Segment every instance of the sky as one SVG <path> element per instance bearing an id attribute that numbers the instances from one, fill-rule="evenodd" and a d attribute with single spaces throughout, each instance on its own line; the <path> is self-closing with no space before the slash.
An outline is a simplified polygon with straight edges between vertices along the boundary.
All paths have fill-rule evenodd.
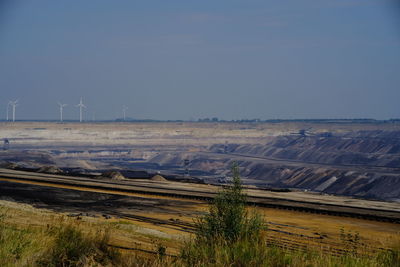
<path id="1" fill-rule="evenodd" d="M 20 99 L 16 117 L 22 120 L 59 119 L 58 101 L 69 104 L 64 110 L 65 119 L 79 119 L 79 111 L 76 106 L 81 96 L 87 108 L 83 118 L 101 120 L 121 118 L 123 105 L 128 107 L 127 116 L 138 119 L 185 120 L 212 117 L 229 120 L 235 119 L 364 118 L 385 119 L 400 118 L 400 5 L 398 0 L 179 0 L 84 0 L 0 0 L 0 119 L 5 119 L 8 100 Z"/>

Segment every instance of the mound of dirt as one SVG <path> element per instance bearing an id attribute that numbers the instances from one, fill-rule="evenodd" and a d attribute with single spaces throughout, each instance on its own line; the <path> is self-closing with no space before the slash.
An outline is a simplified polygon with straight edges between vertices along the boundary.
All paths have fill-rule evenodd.
<path id="1" fill-rule="evenodd" d="M 2 162 L 1 164 L 0 162 L 0 166 L 1 168 L 10 169 L 15 169 L 19 167 L 18 164 L 11 162 Z"/>
<path id="2" fill-rule="evenodd" d="M 153 181 L 167 181 L 167 179 L 166 179 L 162 176 L 157 174 L 157 175 L 154 176 L 150 179 Z"/>
<path id="3" fill-rule="evenodd" d="M 85 160 L 77 160 L 73 162 L 79 167 L 87 170 L 93 170 L 97 168 L 92 164 Z"/>
<path id="4" fill-rule="evenodd" d="M 40 173 L 45 173 L 56 174 L 63 173 L 63 171 L 59 168 L 55 166 L 43 166 L 37 171 Z"/>
<path id="5" fill-rule="evenodd" d="M 108 172 L 104 172 L 101 176 L 107 178 L 109 178 L 113 180 L 123 180 L 126 178 L 118 171 L 106 171 Z"/>

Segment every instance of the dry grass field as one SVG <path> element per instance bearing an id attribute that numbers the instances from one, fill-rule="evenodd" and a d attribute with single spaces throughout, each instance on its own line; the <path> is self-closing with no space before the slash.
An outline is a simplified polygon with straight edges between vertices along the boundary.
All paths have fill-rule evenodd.
<path id="1" fill-rule="evenodd" d="M 105 231 L 109 233 L 107 245 L 125 255 L 125 261 L 133 255 L 135 263 L 138 256 L 141 260 L 148 259 L 153 265 L 160 247 L 166 248 L 165 255 L 177 256 L 185 243 L 191 236 L 191 225 L 195 216 L 190 214 L 197 214 L 206 210 L 207 203 L 192 202 L 182 216 L 182 209 L 179 216 L 151 211 L 147 212 L 135 212 L 136 218 L 114 218 L 109 219 L 82 215 L 70 217 L 68 213 L 55 212 L 49 209 L 35 208 L 31 205 L 2 200 L 0 204 L 0 210 L 3 217 L 2 222 L 19 232 L 23 233 L 24 238 L 34 238 L 25 244 L 17 258 L 10 260 L 17 265 L 32 265 L 46 247 L 53 243 L 52 238 L 48 233 L 53 226 L 71 225 L 88 235 L 98 235 Z M 272 209 L 257 208 L 263 215 L 268 227 L 267 234 L 268 244 L 293 252 L 315 250 L 329 256 L 339 256 L 344 255 L 355 248 L 360 255 L 374 255 L 386 249 L 398 246 L 400 241 L 400 226 L 396 224 L 368 221 L 357 219 L 318 215 Z M 356 244 L 351 243 L 343 234 L 352 236 L 359 235 L 360 239 Z M 143 198 L 143 202 L 147 201 L 144 196 L 138 196 Z M 180 224 L 188 226 L 183 229 Z"/>
<path id="2" fill-rule="evenodd" d="M 63 212 L 55 212 L 55 208 L 49 205 L 44 209 L 35 208 L 31 205 L 5 201 L 0 202 L 2 209 L 6 211 L 8 221 L 23 226 L 43 227 L 58 220 L 72 220 L 102 228 L 112 225 L 114 230 L 111 236 L 111 243 L 121 247 L 133 248 L 137 247 L 152 250 L 157 240 L 164 242 L 171 254 L 176 254 L 182 239 L 189 237 L 192 232 L 193 220 L 204 212 L 208 205 L 205 201 L 187 200 L 181 200 L 174 198 L 135 194 L 130 195 L 136 198 L 138 203 L 142 203 L 144 208 L 140 209 L 135 205 L 130 209 L 127 202 L 125 209 L 130 211 L 123 216 L 114 216 L 110 219 L 106 219 L 99 214 L 92 218 L 93 213 L 89 213 L 87 217 L 85 212 L 73 213 L 67 209 Z M 266 208 L 254 208 L 263 215 L 268 227 L 269 239 L 289 248 L 306 247 L 323 248 L 333 253 L 338 249 L 346 249 L 346 244 L 341 238 L 341 231 L 360 235 L 360 247 L 368 253 L 383 248 L 389 248 L 400 241 L 400 224 L 381 222 L 352 218 L 342 217 Z M 154 203 L 157 205 L 153 208 L 146 203 Z"/>

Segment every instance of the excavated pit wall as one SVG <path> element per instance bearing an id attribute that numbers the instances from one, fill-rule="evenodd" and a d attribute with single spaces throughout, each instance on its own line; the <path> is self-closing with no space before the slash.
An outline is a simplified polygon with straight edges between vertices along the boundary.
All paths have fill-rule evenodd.
<path id="1" fill-rule="evenodd" d="M 8 152 L 0 153 L 0 161 L 22 162 L 23 166 L 38 168 L 42 165 L 53 165 L 86 169 L 105 169 L 113 163 L 128 168 L 136 168 L 128 165 L 134 158 L 150 163 L 182 168 L 185 159 L 190 158 L 189 168 L 218 176 L 229 175 L 230 166 L 234 161 L 239 163 L 242 175 L 248 183 L 287 188 L 298 188 L 332 194 L 339 194 L 388 200 L 400 200 L 400 133 L 398 124 L 308 124 L 300 123 L 262 124 L 196 124 L 165 123 L 106 124 L 83 124 L 21 123 L 0 125 L 0 136 L 10 138 L 12 155 Z M 289 133 L 313 126 L 315 134 L 304 136 Z M 40 154 L 26 153 L 23 149 L 34 151 L 41 150 Z"/>
<path id="2" fill-rule="evenodd" d="M 241 171 L 241 175 L 247 184 L 254 184 L 280 188 L 294 188 L 325 193 L 328 194 L 343 195 L 390 201 L 400 201 L 400 174 L 392 173 L 385 173 L 374 171 L 363 171 L 359 169 L 340 169 L 333 167 L 326 166 L 320 167 L 314 167 L 310 166 L 302 167 L 300 162 L 299 166 L 287 165 L 280 163 L 266 163 L 254 162 L 250 160 L 238 160 L 234 159 L 230 160 L 197 156 L 193 156 L 189 168 L 194 170 L 198 169 L 223 176 L 230 175 L 229 170 L 234 162 L 238 163 Z M 171 154 L 165 155 L 161 152 L 153 162 L 161 162 L 165 165 L 176 165 L 185 159 L 178 154 L 172 155 Z"/>
<path id="3" fill-rule="evenodd" d="M 311 136 L 280 136 L 264 144 L 236 144 L 228 145 L 228 153 L 234 153 L 288 160 L 293 160 L 303 162 L 324 164 L 337 165 L 350 165 L 373 166 L 400 168 L 400 131 L 392 131 L 388 132 L 382 131 L 374 131 L 368 132 L 365 131 L 329 137 Z M 210 148 L 211 151 L 220 151 L 223 145 L 215 145 Z"/>
<path id="4" fill-rule="evenodd" d="M 384 200 L 400 201 L 400 131 L 362 131 L 329 137 L 315 136 L 279 136 L 263 144 L 230 144 L 225 148 L 226 144 L 217 144 L 210 147 L 209 151 L 214 152 L 214 155 L 206 155 L 190 154 L 191 162 L 189 168 L 194 169 L 199 169 L 216 174 L 229 175 L 228 171 L 233 162 L 238 162 L 243 177 L 248 180 L 273 187 L 290 188 L 295 188 L 331 194 L 344 195 Z M 167 165 L 177 165 L 189 156 L 176 153 L 160 153 L 149 160 Z"/>

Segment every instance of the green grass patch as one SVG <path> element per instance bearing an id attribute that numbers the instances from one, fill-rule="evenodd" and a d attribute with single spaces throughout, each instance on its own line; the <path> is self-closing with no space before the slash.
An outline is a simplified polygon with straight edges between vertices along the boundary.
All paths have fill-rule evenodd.
<path id="1" fill-rule="evenodd" d="M 67 224 L 52 230 L 51 231 L 54 236 L 54 239 L 52 244 L 37 262 L 38 266 L 64 266 L 68 267 L 77 266 L 88 266 L 99 264 L 103 265 L 118 264 L 121 258 L 118 251 L 108 246 L 110 230 L 85 233 L 80 229 L 79 225 Z"/>

